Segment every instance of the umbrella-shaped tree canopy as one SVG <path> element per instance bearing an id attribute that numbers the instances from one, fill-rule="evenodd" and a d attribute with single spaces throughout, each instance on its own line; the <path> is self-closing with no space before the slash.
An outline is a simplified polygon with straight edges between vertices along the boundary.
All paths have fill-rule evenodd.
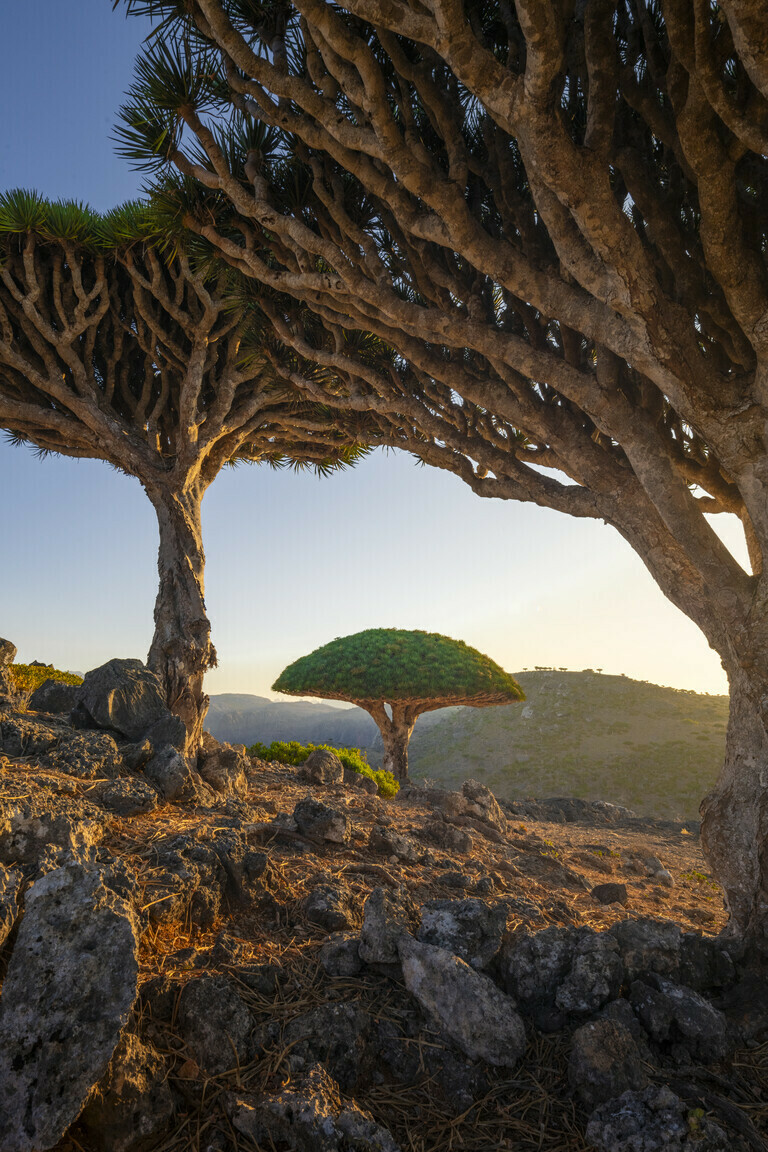
<path id="1" fill-rule="evenodd" d="M 488 657 L 465 643 L 437 633 L 396 629 L 371 629 L 332 641 L 288 666 L 273 685 L 273 690 L 299 696 L 308 695 L 349 701 L 369 711 L 381 731 L 385 752 L 384 767 L 402 780 L 408 772 L 407 745 L 419 714 L 447 706 L 466 705 L 480 707 L 507 704 L 523 700 L 525 695 L 516 680 Z"/>

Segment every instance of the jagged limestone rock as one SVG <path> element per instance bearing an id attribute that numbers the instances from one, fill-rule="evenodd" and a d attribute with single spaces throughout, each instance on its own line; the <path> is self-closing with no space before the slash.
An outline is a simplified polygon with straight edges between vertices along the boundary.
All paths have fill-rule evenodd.
<path id="1" fill-rule="evenodd" d="M 405 985 L 430 1018 L 472 1059 L 481 1059 L 498 1066 L 513 1067 L 525 1052 L 526 1041 L 524 1025 L 513 1000 L 502 992 L 488 977 L 476 971 L 460 959 L 443 949 L 403 936 L 398 943 Z"/>
<path id="2" fill-rule="evenodd" d="M 0 1115 L 4 1119 L 3 1152 L 43 1152 L 53 1146 L 77 1117 L 94 1086 L 103 1078 L 137 995 L 139 929 L 132 909 L 105 882 L 101 870 L 72 865 L 51 872 L 36 882 L 26 896 L 24 917 L 12 952 L 0 1000 Z"/>

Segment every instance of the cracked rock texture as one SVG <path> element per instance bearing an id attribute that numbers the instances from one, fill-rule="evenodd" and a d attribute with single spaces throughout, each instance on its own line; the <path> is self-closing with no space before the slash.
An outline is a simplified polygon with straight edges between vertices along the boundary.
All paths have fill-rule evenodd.
<path id="1" fill-rule="evenodd" d="M 136 998 L 138 963 L 138 930 L 132 908 L 106 885 L 101 870 L 72 865 L 54 870 L 36 882 L 25 898 L 25 911 L 0 996 L 0 1115 L 4 1120 L 3 1152 L 40 1152 L 51 1147 L 78 1116 L 92 1088 L 105 1073 Z"/>

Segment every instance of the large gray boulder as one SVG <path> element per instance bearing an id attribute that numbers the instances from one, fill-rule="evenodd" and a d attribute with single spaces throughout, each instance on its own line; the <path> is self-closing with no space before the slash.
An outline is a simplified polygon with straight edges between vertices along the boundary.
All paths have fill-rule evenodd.
<path id="1" fill-rule="evenodd" d="M 154 745 L 167 744 L 184 747 L 186 736 L 185 726 L 179 718 L 173 716 L 166 704 L 159 678 L 137 659 L 114 659 L 87 673 L 78 693 L 78 709 L 88 717 L 95 727 L 114 729 L 133 742 L 147 736 Z"/>
<path id="2" fill-rule="evenodd" d="M 139 930 L 132 909 L 105 884 L 102 872 L 75 864 L 52 871 L 36 883 L 26 896 L 25 913 L 11 956 L 0 1000 L 0 1115 L 4 1122 L 2 1152 L 44 1152 L 55 1144 L 80 1113 L 93 1087 L 103 1079 L 137 995 Z"/>
<path id="3" fill-rule="evenodd" d="M 470 1059 L 481 1059 L 496 1066 L 513 1067 L 525 1052 L 526 1041 L 524 1025 L 513 1000 L 498 989 L 492 981 L 446 950 L 403 936 L 398 944 L 405 985 L 429 1017 Z"/>

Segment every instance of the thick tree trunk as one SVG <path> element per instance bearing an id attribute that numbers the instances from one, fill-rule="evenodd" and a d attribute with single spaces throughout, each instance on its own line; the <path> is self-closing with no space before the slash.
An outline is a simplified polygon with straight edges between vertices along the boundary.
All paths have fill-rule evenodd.
<path id="1" fill-rule="evenodd" d="M 157 513 L 160 537 L 158 556 L 159 586 L 154 615 L 155 631 L 147 662 L 162 681 L 170 710 L 183 720 L 187 729 L 187 752 L 195 753 L 201 743 L 203 724 L 209 701 L 203 690 L 204 673 L 216 664 L 216 655 L 210 639 L 210 623 L 207 617 L 204 598 L 204 554 L 201 529 L 201 504 L 203 491 L 197 489 L 179 492 L 154 488 L 147 491 Z"/>
<path id="2" fill-rule="evenodd" d="M 390 772 L 400 782 L 408 777 L 408 745 L 418 714 L 413 706 L 398 704 L 390 705 L 392 714 L 391 719 L 383 703 L 377 702 L 369 706 L 364 705 L 378 725 L 384 745 L 383 769 Z"/>
<path id="3" fill-rule="evenodd" d="M 764 957 L 768 956 L 768 668 L 761 671 L 754 665 L 746 670 L 742 665 L 730 673 L 730 707 L 724 767 L 715 787 L 702 801 L 702 845 L 706 856 L 725 891 L 730 913 L 727 934 L 744 939 L 750 950 Z"/>

